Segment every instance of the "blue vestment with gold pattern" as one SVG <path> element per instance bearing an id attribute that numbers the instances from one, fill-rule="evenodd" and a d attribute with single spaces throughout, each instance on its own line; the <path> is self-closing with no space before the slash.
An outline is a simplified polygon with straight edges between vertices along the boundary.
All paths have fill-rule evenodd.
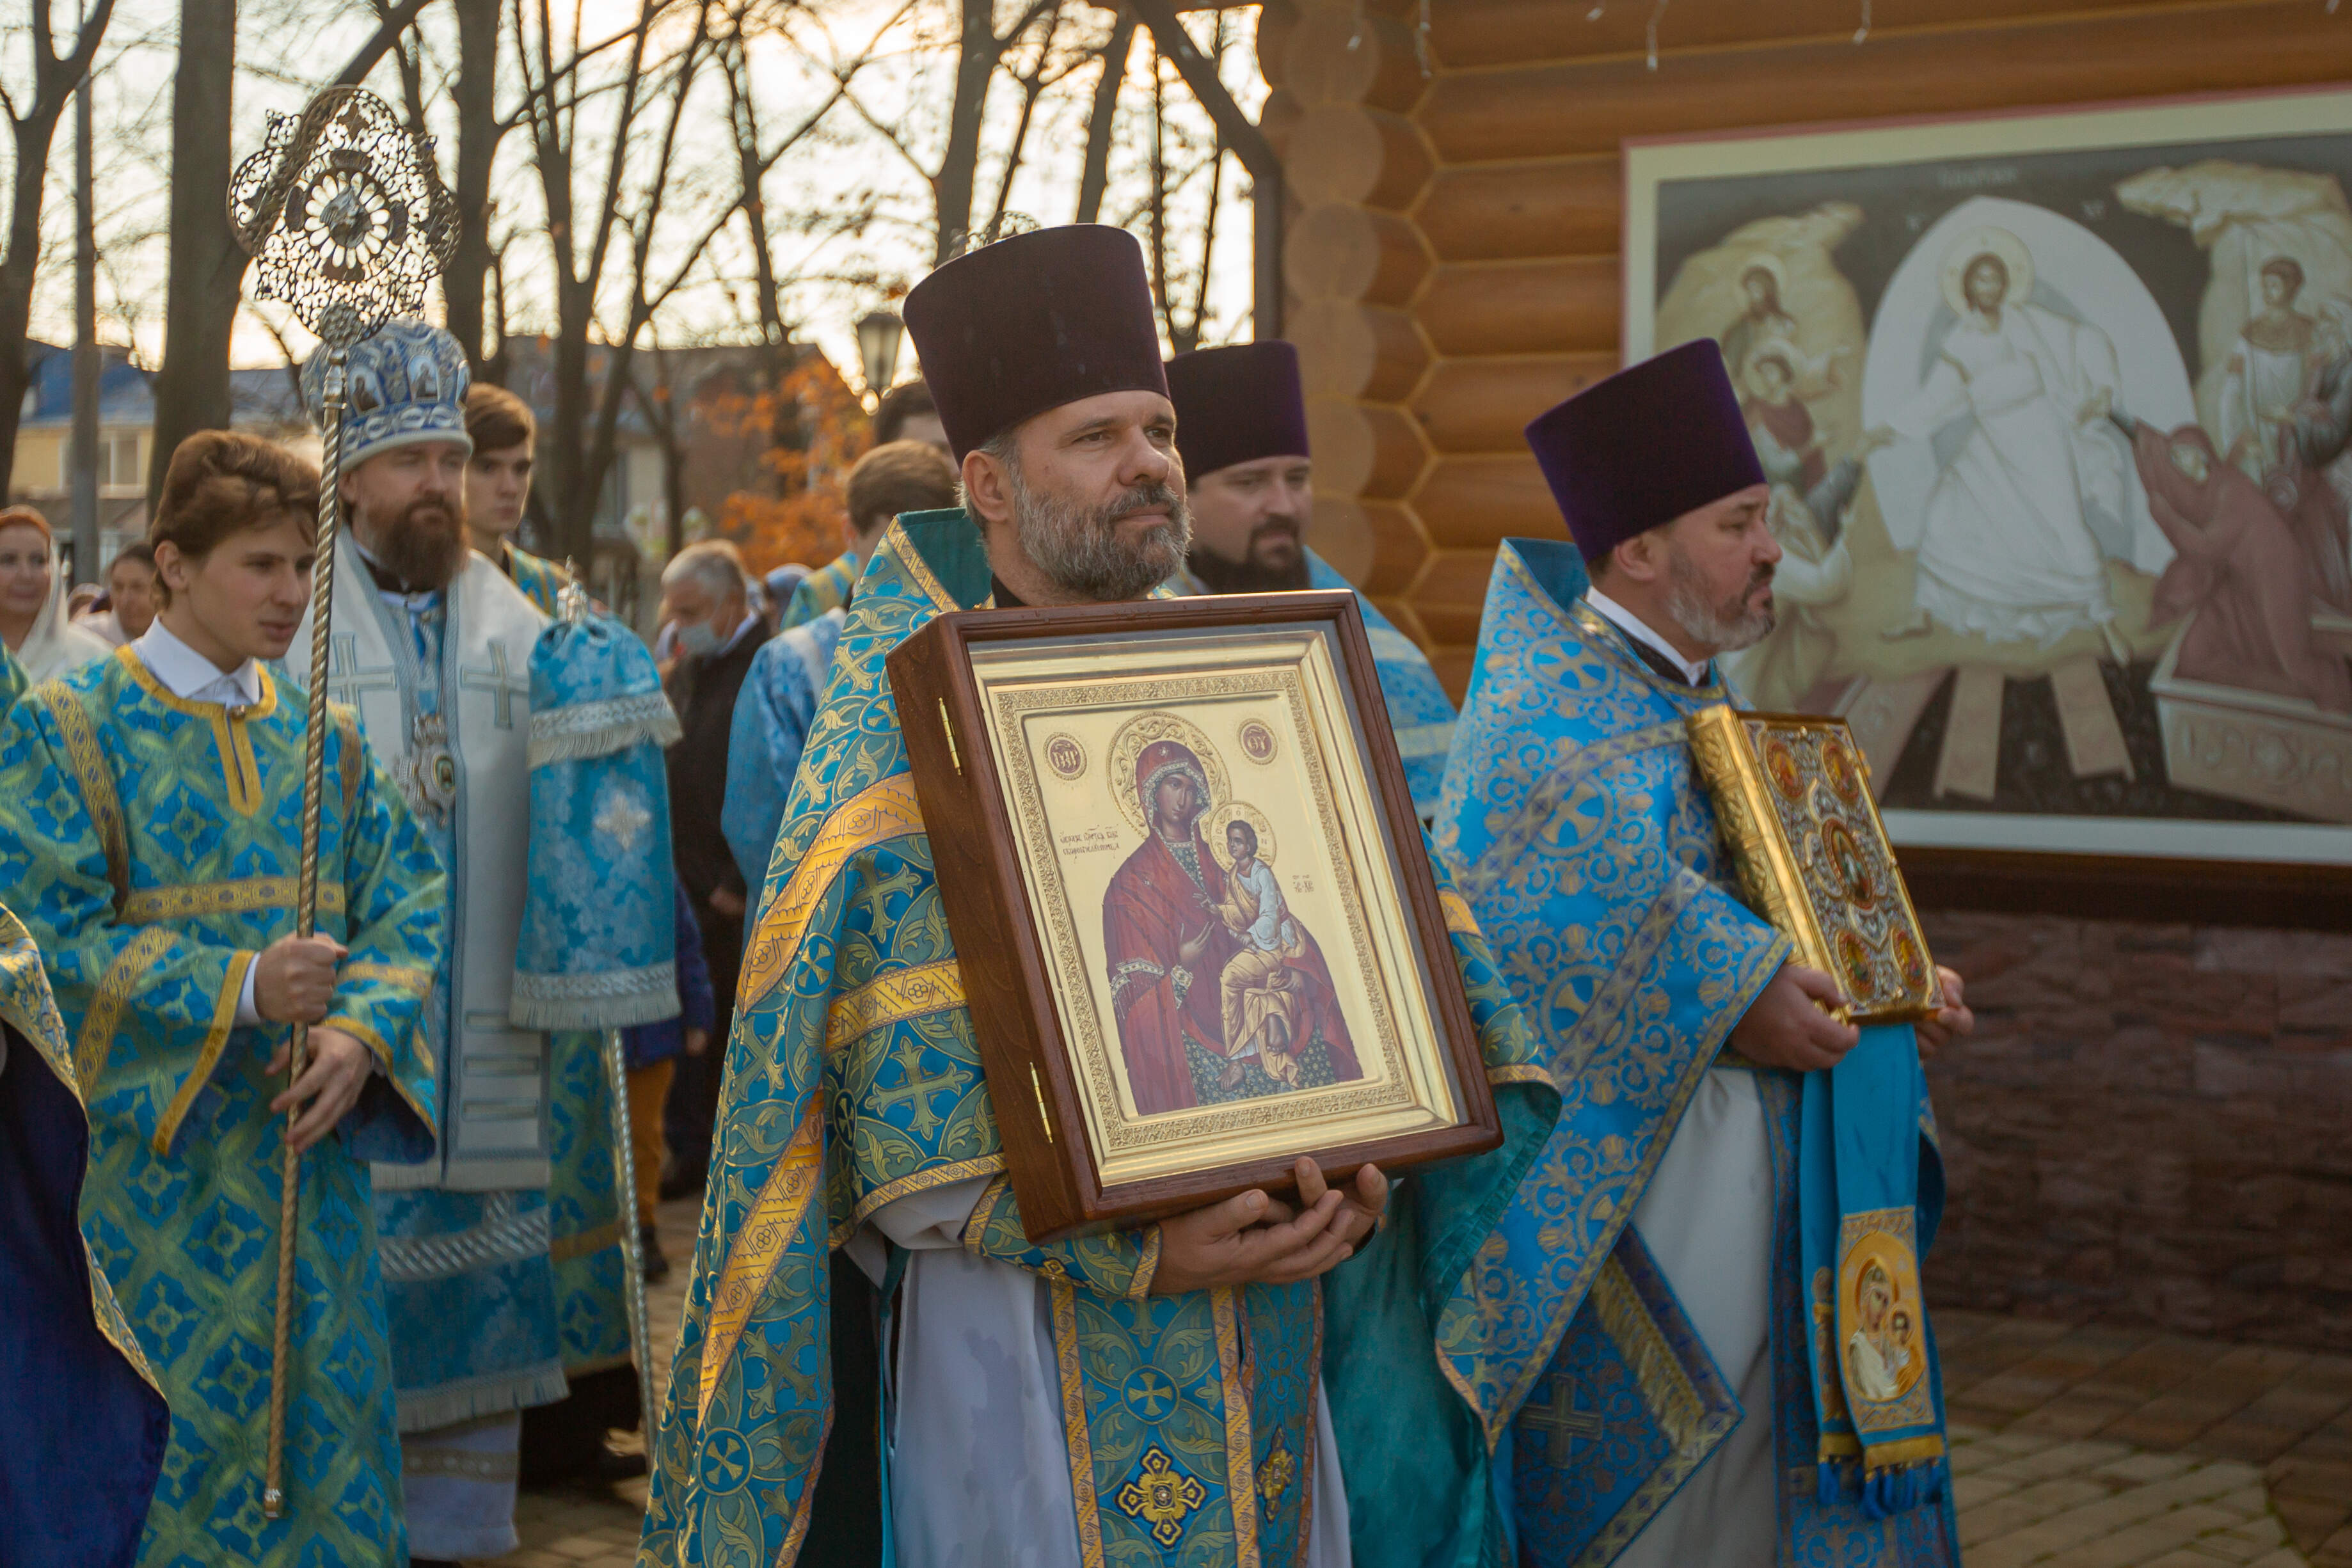
<path id="1" fill-rule="evenodd" d="M 264 1073 L 284 1029 L 235 1024 L 242 985 L 261 949 L 292 932 L 299 856 L 306 695 L 263 672 L 260 701 L 242 710 L 174 697 L 129 649 L 26 694 L 0 725 L 0 873 L 45 955 L 91 1117 L 94 1170 L 81 1199 L 82 1228 L 172 1405 L 171 1439 L 141 1549 L 142 1562 L 398 1562 L 406 1552 L 390 1358 L 368 1164 L 429 1158 L 437 1122 L 434 1070 L 414 1028 L 443 953 L 444 871 L 431 845 L 341 709 L 328 727 L 317 929 L 349 948 L 324 1024 L 362 1041 L 377 1068 L 339 1130 L 303 1157 L 286 1514 L 264 1521 L 258 1458 L 267 1443 L 284 1124 L 268 1107 L 283 1082 Z"/>
<path id="2" fill-rule="evenodd" d="M 1685 741 L 1685 715 L 1730 697 L 1719 676 L 1696 687 L 1662 677 L 1586 602 L 1582 562 L 1568 544 L 1509 539 L 1501 549 L 1484 612 L 1476 663 L 1446 779 L 1435 841 L 1521 1003 L 1563 1103 L 1556 1130 L 1440 1334 L 1449 1375 L 1475 1408 L 1494 1472 L 1423 1464 L 1418 1482 L 1453 1495 L 1492 1497 L 1519 1561 L 1537 1565 L 1613 1561 L 1741 1423 L 1740 1404 L 1630 1221 L 1698 1086 L 1712 1067 L 1752 1071 L 1763 1109 L 1772 1181 L 1769 1332 L 1772 1452 L 1781 1563 L 1925 1567 L 1958 1561 L 1948 1497 L 1886 1513 L 1826 1483 L 1809 1354 L 1813 1317 L 1799 1239 L 1804 1076 L 1747 1065 L 1727 1049 L 1732 1029 L 1791 952 L 1790 942 L 1744 905 Z M 1400 1509 L 1366 1564 L 1441 1560 L 1425 1522 Z M 1932 1124 L 1907 1028 L 1917 1103 L 1895 1108 L 1906 1155 L 1933 1165 Z M 1919 1236 L 1930 1236 L 1941 1185 L 1923 1180 Z"/>
<path id="3" fill-rule="evenodd" d="M 1387 1369 L 1325 1334 L 1321 1298 L 1349 1270 L 1304 1284 L 1150 1296 L 1160 1245 L 1157 1228 L 1037 1245 L 1025 1237 L 1004 1162 L 885 668 L 887 653 L 939 613 L 991 603 L 991 575 L 979 530 L 961 510 L 902 515 L 862 576 L 779 841 L 746 958 L 693 1280 L 655 1454 L 642 1561 L 657 1563 L 790 1563 L 800 1549 L 830 1418 L 827 1250 L 893 1201 L 977 1177 L 990 1180 L 961 1234 L 966 1251 L 1043 1277 L 1076 1518 L 1037 1521 L 1038 1531 L 1072 1530 L 1081 1563 L 1240 1565 L 1304 1559 L 1319 1383 L 1381 1384 Z M 1450 925 L 1508 1136 L 1496 1155 L 1410 1176 L 1400 1192 L 1386 1243 L 1408 1281 L 1393 1312 L 1362 1309 L 1433 1366 L 1434 1315 L 1423 1307 L 1456 1284 L 1548 1133 L 1558 1101 L 1529 1057 L 1524 1029 L 1460 900 L 1445 895 Z"/>
<path id="4" fill-rule="evenodd" d="M 798 584 L 781 618 L 779 631 L 787 631 L 803 624 L 832 610 L 850 603 L 864 565 L 854 552 L 844 552 L 840 557 L 812 571 Z"/>
<path id="5" fill-rule="evenodd" d="M 571 574 L 554 563 L 523 550 L 509 542 L 505 543 L 503 567 L 509 579 L 543 613 L 554 618 L 559 612 L 559 594 L 572 580 Z"/>
<path id="6" fill-rule="evenodd" d="M 1374 603 L 1318 555 L 1307 549 L 1308 586 L 1317 591 L 1345 591 L 1355 594 L 1373 657 L 1377 675 L 1415 810 L 1425 822 L 1436 812 L 1440 788 L 1455 727 L 1456 713 L 1421 646 L 1394 626 Z M 1183 594 L 1213 592 L 1188 570 L 1181 570 L 1170 586 Z"/>
<path id="7" fill-rule="evenodd" d="M 168 1443 L 170 1418 L 160 1385 L 79 1227 L 79 1213 L 91 1143 L 90 1127 L 68 1037 L 56 1009 L 37 946 L 13 913 L 0 911 L 0 1297 L 10 1304 L 0 1319 L 0 1561 L 25 1568 L 128 1568 L 134 1561 Z"/>

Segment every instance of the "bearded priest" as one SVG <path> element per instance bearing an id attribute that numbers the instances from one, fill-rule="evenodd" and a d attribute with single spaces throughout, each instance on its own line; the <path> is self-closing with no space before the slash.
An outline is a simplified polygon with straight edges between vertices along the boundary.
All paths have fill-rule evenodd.
<path id="1" fill-rule="evenodd" d="M 1575 542 L 1504 540 L 1486 603 L 1475 663 L 1435 831 L 1439 853 L 1486 931 L 1566 1101 L 1552 1142 L 1519 1192 L 1478 1275 L 1481 1318 L 1511 1325 L 1481 1361 L 1482 1413 L 1522 1564 L 1726 1568 L 1827 1562 L 1856 1568 L 1947 1568 L 1958 1562 L 1937 1374 L 1916 1272 L 1942 1205 L 1941 1170 L 1919 1058 L 1972 1026 L 1956 975 L 1942 973 L 1946 1008 L 1931 1020 L 1858 1030 L 1828 1011 L 1841 995 L 1830 976 L 1791 961 L 1790 941 L 1744 904 L 1685 738 L 1685 716 L 1733 700 L 1715 661 L 1770 630 L 1777 544 L 1767 525 L 1768 488 L 1717 345 L 1701 340 L 1616 374 L 1538 418 L 1527 433 Z M 1885 1293 L 1866 1296 L 1861 1316 L 1902 1374 L 1855 1376 L 1831 1324 L 1841 1236 L 1873 1241 Z M 1365 1568 L 1424 1560 L 1384 1552 Z"/>
<path id="2" fill-rule="evenodd" d="M 511 985 L 525 898 L 530 829 L 530 657 L 548 619 L 498 564 L 468 548 L 465 507 L 467 370 L 462 350 L 446 330 L 400 319 L 351 350 L 341 485 L 349 523 L 338 541 L 327 695 L 350 706 L 451 873 L 443 904 L 451 936 L 418 1027 L 441 1083 L 437 1158 L 377 1172 L 375 1203 L 398 1392 L 412 1555 L 420 1563 L 498 1555 L 512 1549 L 520 1410 L 562 1399 L 567 1390 L 551 1240 L 550 1056 L 557 1041 L 509 1022 Z M 310 408 L 318 410 L 326 355 L 315 354 L 302 373 Z M 311 629 L 307 613 L 288 658 L 290 669 L 309 669 Z"/>
<path id="3" fill-rule="evenodd" d="M 1405 1200 L 1370 1166 L 1340 1190 L 1301 1159 L 1295 1206 L 1257 1191 L 1154 1226 L 1045 1245 L 1029 1239 L 1012 1192 L 884 664 L 888 653 L 936 615 L 957 610 L 1143 600 L 1181 565 L 1189 528 L 1184 484 L 1140 247 L 1121 230 L 1081 225 L 1025 233 L 949 262 L 911 291 L 904 311 L 961 469 L 966 507 L 898 517 L 863 573 L 783 825 L 744 971 L 694 1277 L 656 1452 L 643 1553 L 647 1561 L 793 1563 L 804 1547 L 833 1423 L 873 1420 L 872 1407 L 835 1409 L 829 1351 L 828 1252 L 838 1246 L 883 1290 L 885 1492 L 898 1561 L 1074 1567 L 1089 1562 L 1348 1563 L 1348 1437 L 1333 1427 L 1343 1376 L 1387 1382 L 1392 1366 L 1355 1348 L 1326 1367 L 1323 1286 L 1372 1263 L 1351 1253 L 1384 1245 L 1403 1267 L 1370 1275 L 1423 1382 L 1453 1397 L 1437 1370 L 1433 1325 L 1556 1112 L 1556 1098 L 1523 1061 L 1525 1035 L 1465 918 L 1453 925 L 1510 1140 L 1496 1155 L 1415 1176 Z"/>
<path id="4" fill-rule="evenodd" d="M 1175 586 L 1188 593 L 1254 593 L 1308 589 L 1353 591 L 1350 583 L 1304 542 L 1313 509 L 1312 467 L 1299 361 L 1295 346 L 1278 339 L 1181 353 L 1168 362 L 1167 374 L 1194 525 L 1187 563 Z M 1358 601 L 1416 812 L 1425 822 L 1433 817 L 1456 715 L 1424 653 L 1360 591 Z"/>
<path id="5" fill-rule="evenodd" d="M 425 834 L 342 710 L 327 726 L 316 936 L 293 936 L 302 826 L 308 695 L 262 667 L 284 653 L 307 601 L 320 483 L 315 467 L 255 436 L 206 431 L 174 451 L 152 529 L 163 605 L 147 632 L 107 659 L 32 690 L 0 724 L 0 875 L 47 962 L 89 1113 L 92 1170 L 81 1194 L 81 1228 L 171 1407 L 169 1447 L 140 1550 L 140 1563 L 389 1563 L 405 1552 L 390 1353 L 379 1278 L 370 1161 L 428 1160 L 437 1124 L 434 1072 L 414 1029 L 442 954 L 444 873 Z M 286 1144 L 302 1149 L 284 1516 L 262 1515 L 284 1163 Z M 287 1086 L 289 1024 L 310 1025 L 306 1071 Z"/>

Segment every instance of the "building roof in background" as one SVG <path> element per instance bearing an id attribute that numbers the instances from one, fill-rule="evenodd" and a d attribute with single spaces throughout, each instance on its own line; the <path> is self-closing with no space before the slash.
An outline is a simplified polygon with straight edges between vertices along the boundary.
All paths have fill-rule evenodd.
<path id="1" fill-rule="evenodd" d="M 68 348 L 28 340 L 26 346 L 32 378 L 19 427 L 69 425 L 72 413 L 72 351 Z M 131 362 L 128 350 L 114 346 L 101 346 L 100 416 L 101 424 L 147 424 L 152 423 L 153 410 L 149 372 Z"/>

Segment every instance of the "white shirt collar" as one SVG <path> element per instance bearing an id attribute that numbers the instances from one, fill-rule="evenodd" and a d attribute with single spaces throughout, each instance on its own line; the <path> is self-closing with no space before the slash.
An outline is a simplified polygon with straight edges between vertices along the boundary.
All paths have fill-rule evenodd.
<path id="1" fill-rule="evenodd" d="M 260 701 L 262 684 L 258 665 L 249 657 L 233 671 L 224 673 L 208 658 L 172 632 L 160 615 L 132 645 L 144 665 L 165 688 L 181 700 L 217 703 L 234 706 L 253 706 Z"/>
<path id="2" fill-rule="evenodd" d="M 1664 655 L 1675 667 L 1683 671 L 1691 685 L 1706 685 L 1709 662 L 1704 660 L 1694 663 L 1684 656 L 1671 643 L 1628 609 L 1612 599 L 1596 587 L 1588 589 L 1587 601 L 1593 610 L 1640 643 Z"/>

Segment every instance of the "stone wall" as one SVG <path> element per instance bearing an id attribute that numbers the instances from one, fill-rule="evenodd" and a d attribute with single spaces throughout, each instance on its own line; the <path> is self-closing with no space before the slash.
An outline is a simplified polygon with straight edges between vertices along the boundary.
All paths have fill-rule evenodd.
<path id="1" fill-rule="evenodd" d="M 1942 1303 L 2075 1321 L 2099 1319 L 2320 1349 L 2352 1351 L 2352 936 L 1942 913 L 1926 918 L 1932 950 L 1968 978 L 1979 1031 L 1928 1068 L 1952 1188 L 1941 1232 L 1927 1264 L 1930 1292 Z"/>

